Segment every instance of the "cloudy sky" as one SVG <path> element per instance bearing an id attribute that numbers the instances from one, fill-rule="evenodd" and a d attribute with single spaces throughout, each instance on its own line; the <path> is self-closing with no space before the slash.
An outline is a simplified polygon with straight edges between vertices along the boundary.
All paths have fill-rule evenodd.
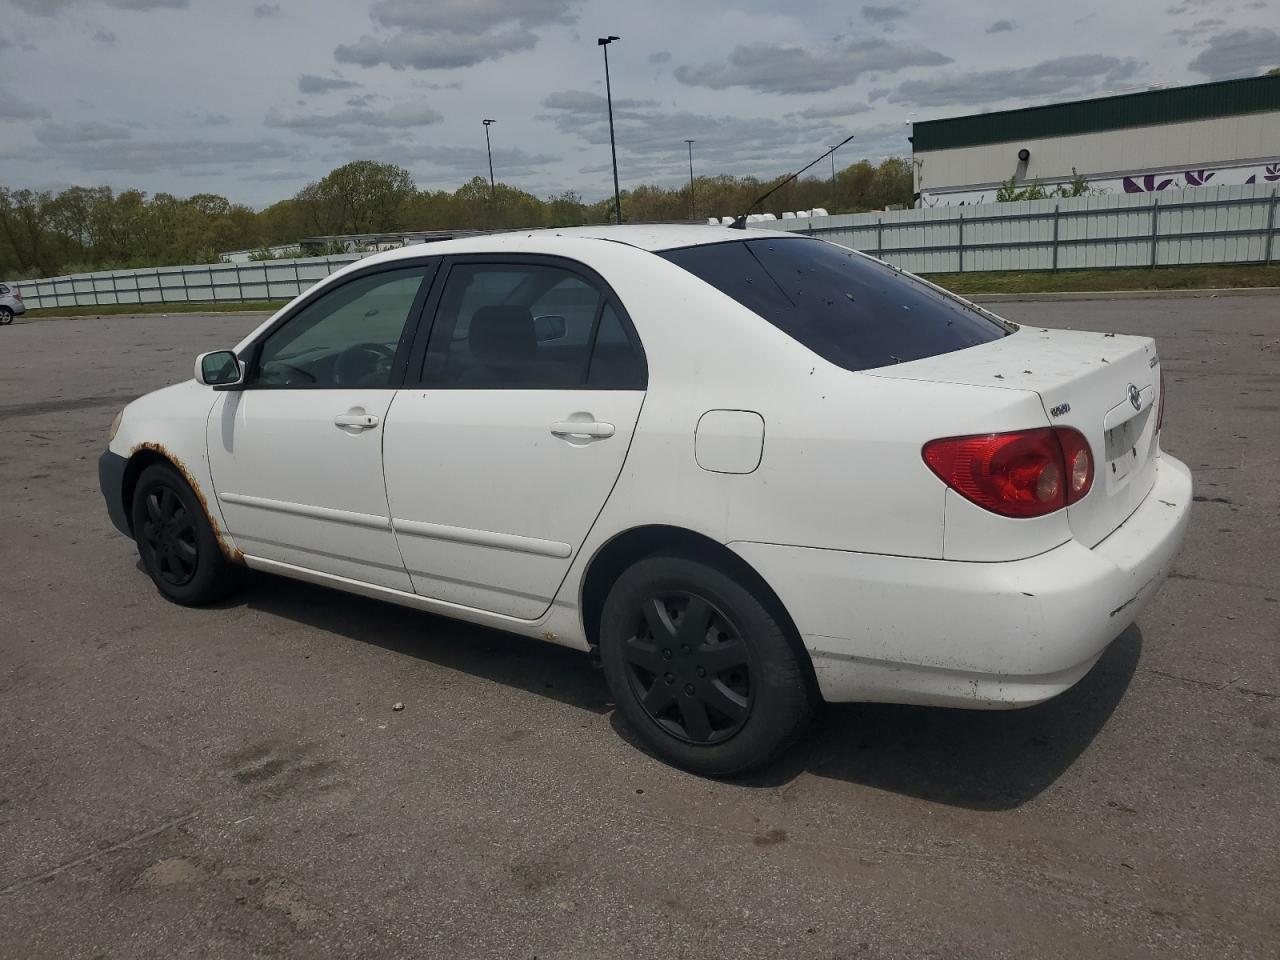
<path id="1" fill-rule="evenodd" d="M 0 0 L 0 185 L 43 188 L 104 184 L 185 195 L 208 190 L 258 207 L 287 196 L 344 161 L 371 158 L 405 165 L 422 187 L 453 189 L 486 168 L 482 118 L 493 118 L 494 159 L 498 177 L 542 196 L 570 188 L 593 200 L 611 192 L 600 34 L 622 37 L 610 50 L 622 185 L 679 183 L 688 172 L 684 138 L 693 138 L 697 172 L 773 175 L 797 166 L 850 132 L 857 136 L 841 159 L 907 154 L 908 122 L 1097 94 L 1250 75 L 1280 64 L 1280 0 L 1135 0 L 1062 4 L 1043 0 L 826 2 L 817 0 L 162 0 Z"/>

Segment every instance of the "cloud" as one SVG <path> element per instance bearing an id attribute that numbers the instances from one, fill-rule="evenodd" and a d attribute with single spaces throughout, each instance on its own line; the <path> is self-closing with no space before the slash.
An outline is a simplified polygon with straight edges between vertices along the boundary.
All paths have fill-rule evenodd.
<path id="1" fill-rule="evenodd" d="M 433 0 L 429 4 L 418 0 L 378 0 L 371 6 L 370 17 L 381 26 L 428 31 L 442 30 L 458 34 L 478 35 L 500 26 L 515 22 L 526 29 L 551 24 L 570 24 L 577 20 L 572 10 L 576 0 Z"/>
<path id="2" fill-rule="evenodd" d="M 748 117 L 663 111 L 652 101 L 614 102 L 620 175 L 629 183 L 675 181 L 688 176 L 685 137 L 695 138 L 694 161 L 699 173 L 726 172 L 772 177 L 796 169 L 816 157 L 829 140 L 830 124 L 821 119 L 808 120 L 797 114 L 781 117 Z M 589 148 L 599 149 L 600 164 L 584 164 L 579 173 L 596 176 L 608 168 L 609 127 L 602 96 L 580 91 L 563 91 L 547 97 L 543 103 L 551 111 L 547 117 L 561 134 L 576 138 Z M 907 150 L 907 129 L 900 123 L 860 130 L 852 148 L 865 156 L 900 154 Z"/>
<path id="3" fill-rule="evenodd" d="M 685 84 L 710 87 L 717 90 L 740 86 L 767 93 L 795 94 L 821 92 L 853 84 L 864 74 L 896 71 L 907 67 L 940 65 L 952 62 L 950 57 L 922 47 L 881 40 L 858 40 L 844 39 L 819 47 L 806 47 L 765 42 L 736 47 L 725 62 L 677 67 L 675 77 Z"/>
<path id="4" fill-rule="evenodd" d="M 92 36 L 92 41 L 106 45 L 110 45 L 116 43 L 118 39 L 117 34 L 112 31 L 100 28 L 96 30 Z"/>
<path id="5" fill-rule="evenodd" d="M 608 108 L 606 97 L 586 91 L 561 91 L 550 94 L 542 101 L 542 105 L 547 108 L 581 114 L 598 114 L 603 116 Z M 618 98 L 613 101 L 615 111 L 658 106 L 658 101 L 651 99 L 635 99 Z"/>
<path id="6" fill-rule="evenodd" d="M 788 115 L 808 120 L 842 118 L 870 111 L 871 107 L 864 103 L 855 102 L 822 107 L 812 107 Z"/>
<path id="7" fill-rule="evenodd" d="M 282 11 L 280 3 L 264 3 L 256 3 L 252 10 L 253 16 L 258 19 L 270 19 L 279 17 Z"/>
<path id="8" fill-rule="evenodd" d="M 0 119 L 34 119 L 46 117 L 50 114 L 46 109 L 17 97 L 0 87 Z"/>
<path id="9" fill-rule="evenodd" d="M 71 144 L 94 143 L 132 139 L 132 131 L 123 125 L 94 121 L 80 121 L 69 123 L 49 123 L 36 128 L 35 137 L 39 142 L 48 146 L 59 146 Z"/>
<path id="10" fill-rule="evenodd" d="M 406 144 L 388 152 L 392 160 L 412 169 L 429 167 L 439 172 L 467 176 L 483 171 L 487 176 L 488 154 L 484 147 Z M 561 157 L 538 153 L 531 154 L 519 148 L 494 147 L 493 160 L 496 174 L 499 178 L 525 176 L 543 167 L 561 161 Z"/>
<path id="11" fill-rule="evenodd" d="M 1001 19 L 996 21 L 986 28 L 986 33 L 991 34 L 1013 31 L 1018 28 L 1018 22 L 1007 19 Z"/>
<path id="12" fill-rule="evenodd" d="M 888 23 L 908 16 L 908 10 L 902 5 L 887 4 L 882 6 L 871 5 L 863 7 L 862 14 L 867 20 L 873 23 Z"/>
<path id="13" fill-rule="evenodd" d="M 326 113 L 307 113 L 284 111 L 276 109 L 269 110 L 263 124 L 271 128 L 287 129 L 300 134 L 325 138 L 344 139 L 369 143 L 382 143 L 393 139 L 393 133 L 440 122 L 443 118 L 439 112 L 424 103 L 400 103 L 382 111 L 359 108 L 352 108 Z"/>
<path id="14" fill-rule="evenodd" d="M 14 6 L 30 14 L 47 17 L 53 17 L 72 7 L 85 5 L 91 2 L 99 2 L 116 9 L 141 11 L 164 8 L 173 9 L 187 9 L 191 0 L 12 0 Z"/>
<path id="15" fill-rule="evenodd" d="M 298 90 L 304 94 L 320 94 L 334 90 L 358 87 L 358 83 L 337 77 L 329 77 L 311 74 L 303 74 L 298 79 Z"/>
<path id="16" fill-rule="evenodd" d="M 575 23 L 573 8 L 580 0 L 433 0 L 427 4 L 417 0 L 378 0 L 369 11 L 375 25 L 394 32 L 388 37 L 362 36 L 355 43 L 339 45 L 334 51 L 337 61 L 368 67 L 385 64 L 395 69 L 443 69 L 469 66 L 533 48 L 540 40 L 534 28 Z"/>
<path id="17" fill-rule="evenodd" d="M 1184 45 L 1196 41 L 1202 40 L 1209 31 L 1225 26 L 1227 22 L 1220 18 L 1207 18 L 1195 22 L 1190 28 L 1182 28 L 1171 31 L 1170 35 L 1178 40 L 1179 44 Z"/>
<path id="18" fill-rule="evenodd" d="M 904 81 L 888 97 L 889 102 L 910 104 L 923 107 L 936 107 L 960 104 L 980 105 L 1014 99 L 1043 96 L 1061 99 L 1093 93 L 1132 78 L 1142 65 L 1139 61 L 1094 54 L 1083 54 L 1052 59 L 1029 67 L 1011 68 L 956 74 L 936 74 L 927 78 Z"/>
<path id="19" fill-rule="evenodd" d="M 669 51 L 663 50 L 650 54 L 647 59 L 650 64 L 660 64 L 670 61 L 672 56 Z"/>
<path id="20" fill-rule="evenodd" d="M 415 34 L 404 32 L 384 40 L 364 36 L 354 43 L 341 45 L 335 49 L 335 58 L 340 62 L 369 67 L 385 64 L 397 70 L 409 68 L 421 70 L 467 67 L 488 60 L 495 60 L 512 53 L 532 49 L 538 42 L 537 35 L 528 30 L 514 29 L 467 37 L 444 34 Z"/>
<path id="21" fill-rule="evenodd" d="M 1251 75 L 1280 65 L 1280 34 L 1271 29 L 1257 27 L 1219 33 L 1210 39 L 1207 46 L 1188 64 L 1188 69 L 1214 79 L 1222 79 L 1236 76 Z"/>
<path id="22" fill-rule="evenodd" d="M 229 165 L 249 165 L 266 160 L 288 158 L 294 155 L 296 149 L 276 141 L 257 139 L 243 142 L 193 138 L 189 139 L 142 141 L 136 140 L 108 140 L 109 149 L 104 149 L 103 141 L 87 141 L 59 144 L 53 157 L 45 150 L 25 148 L 9 153 L 9 157 L 41 162 L 53 160 L 83 172 L 123 173 L 135 175 L 176 172 Z"/>

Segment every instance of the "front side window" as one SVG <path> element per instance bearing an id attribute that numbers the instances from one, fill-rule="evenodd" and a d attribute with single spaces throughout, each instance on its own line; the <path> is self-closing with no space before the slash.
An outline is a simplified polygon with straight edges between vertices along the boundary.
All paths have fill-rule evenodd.
<path id="1" fill-rule="evenodd" d="M 390 387 L 394 360 L 408 320 L 430 267 L 421 265 L 359 277 L 327 292 L 297 312 L 265 339 L 259 354 L 254 382 L 258 385 L 280 387 Z"/>
<path id="2" fill-rule="evenodd" d="M 720 290 L 832 363 L 856 371 L 939 355 L 1001 338 L 1011 330 L 963 303 L 885 265 L 823 241 L 800 237 L 735 241 L 669 250 L 658 254 Z"/>
<path id="3" fill-rule="evenodd" d="M 643 388 L 643 361 L 609 301 L 595 284 L 570 270 L 551 265 L 461 263 L 453 265 L 445 282 L 429 340 L 423 378 L 426 385 L 470 389 L 551 389 L 579 387 L 589 383 L 603 388 Z M 602 332 L 609 340 L 610 359 L 600 361 L 600 373 L 592 375 L 598 353 L 595 345 Z M 609 372 L 612 366 L 628 374 L 625 382 Z"/>

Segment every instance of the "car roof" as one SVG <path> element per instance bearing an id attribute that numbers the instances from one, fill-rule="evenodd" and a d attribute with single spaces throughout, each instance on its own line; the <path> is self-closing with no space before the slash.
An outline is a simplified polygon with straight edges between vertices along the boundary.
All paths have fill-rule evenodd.
<path id="1" fill-rule="evenodd" d="M 541 230 L 528 232 L 531 236 L 540 234 L 603 240 L 623 243 L 650 251 L 661 251 L 670 249 L 748 239 L 747 231 L 721 226 L 686 224 L 634 224 L 612 225 L 600 225 Z"/>
<path id="2" fill-rule="evenodd" d="M 386 251 L 368 258 L 365 263 L 384 262 L 427 254 L 437 255 L 508 252 L 512 253 L 555 252 L 557 241 L 594 240 L 622 244 L 650 252 L 751 239 L 764 239 L 761 234 L 719 226 L 683 224 L 637 224 L 550 228 L 479 234 L 455 239 L 426 242 Z M 789 236 L 785 233 L 774 232 L 767 236 Z"/>

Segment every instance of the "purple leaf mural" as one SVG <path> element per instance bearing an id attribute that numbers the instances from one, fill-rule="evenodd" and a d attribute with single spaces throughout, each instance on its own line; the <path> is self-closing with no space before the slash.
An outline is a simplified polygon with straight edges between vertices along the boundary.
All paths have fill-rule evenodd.
<path id="1" fill-rule="evenodd" d="M 1215 176 L 1215 171 L 1191 170 L 1185 171 L 1184 178 L 1187 186 L 1192 187 L 1204 185 Z"/>
<path id="2" fill-rule="evenodd" d="M 1280 181 L 1280 163 L 1266 165 L 1264 175 L 1264 179 L 1269 182 Z"/>
<path id="3" fill-rule="evenodd" d="M 1124 177 L 1122 183 L 1123 188 L 1125 193 L 1140 193 L 1164 190 L 1174 182 L 1173 178 L 1169 178 L 1157 180 L 1157 175 L 1149 174 L 1136 181 L 1133 177 Z"/>

